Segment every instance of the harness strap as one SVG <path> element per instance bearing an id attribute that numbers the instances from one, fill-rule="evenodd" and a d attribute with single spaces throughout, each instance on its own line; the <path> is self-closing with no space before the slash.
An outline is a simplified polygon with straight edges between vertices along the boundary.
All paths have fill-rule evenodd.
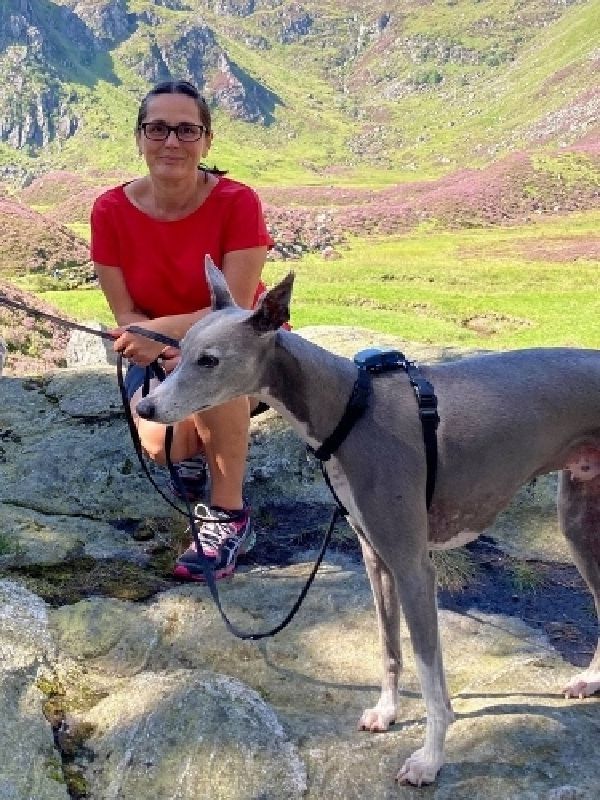
<path id="1" fill-rule="evenodd" d="M 436 481 L 438 456 L 437 439 L 437 430 L 440 420 L 437 409 L 437 398 L 433 386 L 422 374 L 414 362 L 405 361 L 404 367 L 416 397 L 422 428 L 426 460 L 426 506 L 429 510 L 432 500 Z"/>
<path id="2" fill-rule="evenodd" d="M 367 407 L 371 389 L 371 380 L 370 373 L 365 369 L 359 367 L 357 377 L 344 412 L 335 429 L 316 450 L 308 446 L 309 451 L 321 462 L 329 460 L 331 456 L 341 445 L 358 419 L 363 415 Z"/>
<path id="3" fill-rule="evenodd" d="M 323 475 L 327 485 L 342 514 L 348 514 L 333 487 L 325 469 L 324 464 L 341 445 L 350 432 L 353 426 L 364 413 L 367 407 L 371 390 L 371 374 L 400 369 L 406 373 L 414 392 L 418 407 L 419 418 L 421 422 L 426 461 L 426 477 L 425 496 L 427 509 L 429 509 L 432 501 L 436 482 L 438 457 L 437 430 L 440 421 L 437 409 L 437 397 L 432 384 L 425 378 L 416 364 L 406 359 L 403 354 L 397 353 L 395 358 L 385 365 L 381 361 L 362 362 L 358 368 L 358 374 L 345 410 L 338 424 L 334 430 L 316 450 L 309 446 L 306 447 L 320 462 Z"/>

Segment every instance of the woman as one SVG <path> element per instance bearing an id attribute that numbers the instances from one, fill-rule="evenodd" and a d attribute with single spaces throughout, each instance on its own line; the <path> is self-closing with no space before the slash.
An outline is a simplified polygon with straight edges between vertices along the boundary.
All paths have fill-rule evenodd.
<path id="1" fill-rule="evenodd" d="M 194 86 L 186 81 L 171 81 L 159 84 L 147 94 L 140 106 L 135 131 L 136 144 L 148 167 L 147 175 L 105 192 L 95 201 L 91 216 L 92 239 L 91 254 L 101 287 L 117 322 L 114 348 L 132 362 L 126 376 L 126 387 L 143 448 L 157 463 L 165 463 L 165 426 L 138 418 L 134 411 L 142 393 L 145 367 L 159 357 L 167 373 L 177 364 L 178 351 L 126 330 L 133 323 L 180 340 L 192 324 L 209 312 L 210 296 L 204 273 L 204 255 L 209 254 L 222 271 L 238 305 L 249 309 L 260 290 L 260 277 L 272 240 L 267 231 L 258 197 L 251 188 L 224 177 L 224 173 L 198 166 L 208 154 L 213 138 L 209 108 Z M 248 448 L 249 400 L 243 397 L 185 419 L 175 426 L 171 457 L 178 464 L 187 495 L 194 496 L 202 486 L 202 462 L 198 484 L 189 473 L 202 453 L 210 475 L 210 506 L 196 505 L 199 535 L 205 555 L 213 561 L 217 579 L 233 573 L 237 556 L 251 547 L 250 515 L 241 495 Z M 203 580 L 193 544 L 176 560 L 175 575 L 185 580 Z"/>

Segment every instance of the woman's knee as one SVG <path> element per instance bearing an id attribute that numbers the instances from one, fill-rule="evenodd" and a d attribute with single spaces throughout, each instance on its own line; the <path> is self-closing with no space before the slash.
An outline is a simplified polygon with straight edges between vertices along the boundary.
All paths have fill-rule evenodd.
<path id="1" fill-rule="evenodd" d="M 199 438 L 193 419 L 189 418 L 175 425 L 171 444 L 170 457 L 173 462 L 184 460 L 196 456 L 203 448 L 202 442 Z M 142 447 L 150 459 L 163 466 L 166 464 L 165 440 L 167 427 L 163 425 L 138 418 L 137 425 Z"/>
<path id="2" fill-rule="evenodd" d="M 166 430 L 165 426 L 160 426 L 155 423 L 148 424 L 143 421 L 139 420 L 137 425 L 141 446 L 147 456 L 152 460 L 161 465 L 166 465 L 165 440 L 165 434 Z"/>

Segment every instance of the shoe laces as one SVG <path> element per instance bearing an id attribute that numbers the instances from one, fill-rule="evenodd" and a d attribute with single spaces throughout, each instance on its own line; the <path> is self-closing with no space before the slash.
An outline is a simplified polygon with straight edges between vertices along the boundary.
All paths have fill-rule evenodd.
<path id="1" fill-rule="evenodd" d="M 202 545 L 215 548 L 222 544 L 225 540 L 239 535 L 240 532 L 235 523 L 244 520 L 245 510 L 230 513 L 223 511 L 210 508 L 204 504 L 200 503 L 195 506 L 194 514 L 196 521 L 200 523 L 198 530 L 198 537 Z"/>
<path id="2" fill-rule="evenodd" d="M 176 467 L 178 473 L 181 478 L 188 478 L 196 479 L 205 477 L 206 469 L 206 461 L 201 455 L 192 459 L 177 462 Z"/>

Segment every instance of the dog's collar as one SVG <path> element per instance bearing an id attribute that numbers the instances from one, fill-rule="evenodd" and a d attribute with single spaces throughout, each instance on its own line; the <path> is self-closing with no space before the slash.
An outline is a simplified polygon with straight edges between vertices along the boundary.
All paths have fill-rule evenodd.
<path id="1" fill-rule="evenodd" d="M 316 450 L 308 446 L 309 451 L 320 461 L 324 462 L 330 459 L 332 454 L 339 448 L 357 421 L 364 413 L 368 405 L 368 401 L 371 390 L 371 375 L 365 368 L 359 368 L 357 377 L 344 412 L 335 429 Z"/>

